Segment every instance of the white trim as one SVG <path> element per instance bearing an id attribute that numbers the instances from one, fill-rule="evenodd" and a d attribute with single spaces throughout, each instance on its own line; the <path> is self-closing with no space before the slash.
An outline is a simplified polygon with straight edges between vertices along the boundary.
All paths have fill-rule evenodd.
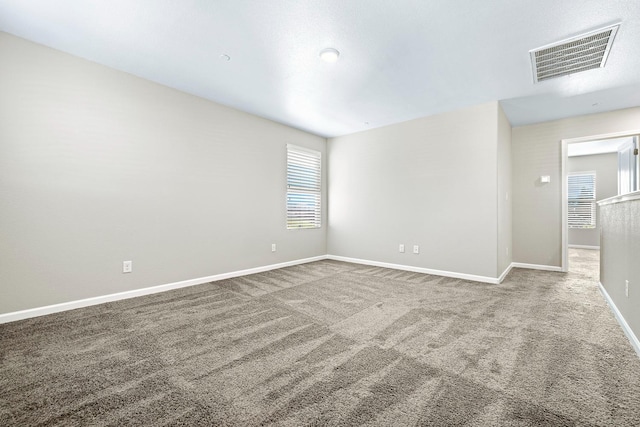
<path id="1" fill-rule="evenodd" d="M 614 196 L 609 198 L 598 201 L 597 203 L 599 206 L 603 206 L 613 204 L 640 199 L 640 190 L 635 192 L 627 193 L 628 194 Z"/>
<path id="2" fill-rule="evenodd" d="M 561 142 L 561 217 L 561 250 L 562 254 L 561 259 L 561 266 L 560 271 L 564 272 L 568 272 L 569 265 L 568 252 L 568 184 L 567 175 L 568 148 L 569 140 L 562 139 Z"/>
<path id="3" fill-rule="evenodd" d="M 539 270 L 547 271 L 560 272 L 564 272 L 562 268 L 563 267 L 553 266 L 522 263 L 515 262 L 511 264 L 515 268 L 519 268 Z"/>
<path id="4" fill-rule="evenodd" d="M 569 244 L 568 247 L 571 248 L 581 249 L 598 250 L 600 249 L 600 246 L 581 245 L 579 245 Z"/>
<path id="5" fill-rule="evenodd" d="M 514 265 L 512 262 L 499 277 L 498 279 L 498 283 L 502 283 L 503 281 L 510 272 L 514 266 Z"/>
<path id="6" fill-rule="evenodd" d="M 383 262 L 359 259 L 332 255 L 327 255 L 327 259 L 352 263 L 374 266 L 399 270 L 421 273 L 446 277 L 449 277 L 486 283 L 497 284 L 499 283 L 499 279 L 486 276 L 473 275 L 469 274 L 438 270 L 412 266 L 395 264 Z"/>
<path id="7" fill-rule="evenodd" d="M 296 265 L 327 259 L 326 255 L 296 260 L 226 273 L 155 286 L 138 289 L 73 301 L 2 314 L 0 314 L 0 324 L 80 308 L 115 301 L 168 291 L 170 290 L 192 286 L 231 278 L 253 274 Z"/>
<path id="8" fill-rule="evenodd" d="M 593 141 L 605 139 L 614 139 L 622 137 L 632 137 L 640 134 L 640 129 L 634 129 L 636 130 L 623 131 L 604 134 L 586 136 L 582 137 L 562 139 L 570 143 L 588 142 Z"/>
<path id="9" fill-rule="evenodd" d="M 602 284 L 603 283 L 598 282 L 599 289 L 613 313 L 616 319 L 620 325 L 631 344 L 634 349 L 640 358 L 640 340 L 635 335 L 630 327 L 622 315 Z"/>

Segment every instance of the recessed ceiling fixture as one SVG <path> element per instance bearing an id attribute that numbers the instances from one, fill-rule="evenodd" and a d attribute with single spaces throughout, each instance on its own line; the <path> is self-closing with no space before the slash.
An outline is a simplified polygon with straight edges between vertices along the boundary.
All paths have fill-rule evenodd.
<path id="1" fill-rule="evenodd" d="M 534 83 L 546 80 L 598 68 L 604 67 L 614 39 L 620 24 L 616 24 L 562 41 L 531 50 L 530 54 L 533 70 Z"/>
<path id="2" fill-rule="evenodd" d="M 337 61 L 340 54 L 338 50 L 333 48 L 326 48 L 322 50 L 321 50 L 319 54 L 320 57 L 323 61 L 332 63 Z"/>

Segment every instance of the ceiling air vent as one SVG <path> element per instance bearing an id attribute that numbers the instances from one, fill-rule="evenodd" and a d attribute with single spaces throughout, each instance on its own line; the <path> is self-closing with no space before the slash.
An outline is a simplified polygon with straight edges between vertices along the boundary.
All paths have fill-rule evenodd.
<path id="1" fill-rule="evenodd" d="M 608 27 L 555 43 L 531 50 L 530 53 L 533 69 L 534 82 L 540 82 L 545 80 L 598 68 L 604 67 L 619 25 L 619 24 Z"/>

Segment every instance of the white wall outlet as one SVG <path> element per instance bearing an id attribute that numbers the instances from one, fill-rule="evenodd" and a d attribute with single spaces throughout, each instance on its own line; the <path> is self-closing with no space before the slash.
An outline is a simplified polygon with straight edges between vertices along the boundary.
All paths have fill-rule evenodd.
<path id="1" fill-rule="evenodd" d="M 625 280 L 625 293 L 626 297 L 629 297 L 629 280 Z"/>
<path id="2" fill-rule="evenodd" d="M 419 254 L 419 245 L 414 245 L 413 248 L 413 253 L 415 254 Z"/>
<path id="3" fill-rule="evenodd" d="M 399 244 L 399 251 L 400 253 L 404 253 L 405 251 L 405 245 L 403 244 Z"/>
<path id="4" fill-rule="evenodd" d="M 123 261 L 123 265 L 122 269 L 123 273 L 131 273 L 132 271 L 132 261 Z"/>
<path id="5" fill-rule="evenodd" d="M 550 177 L 551 176 L 540 176 L 540 182 L 543 183 L 549 183 L 551 182 Z"/>
<path id="6" fill-rule="evenodd" d="M 271 250 L 272 252 L 276 252 L 276 245 L 274 242 L 271 246 Z"/>

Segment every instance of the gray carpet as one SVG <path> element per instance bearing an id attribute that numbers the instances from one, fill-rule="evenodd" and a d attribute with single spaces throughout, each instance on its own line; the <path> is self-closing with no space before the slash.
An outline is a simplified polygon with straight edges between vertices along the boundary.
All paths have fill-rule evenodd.
<path id="1" fill-rule="evenodd" d="M 209 425 L 232 426 L 273 425 L 472 426 L 593 425 L 640 426 L 640 362 L 597 289 L 597 251 L 571 251 L 572 272 L 567 274 L 515 269 L 501 286 L 331 261 L 322 261 L 8 324 L 0 325 L 0 425 Z"/>

